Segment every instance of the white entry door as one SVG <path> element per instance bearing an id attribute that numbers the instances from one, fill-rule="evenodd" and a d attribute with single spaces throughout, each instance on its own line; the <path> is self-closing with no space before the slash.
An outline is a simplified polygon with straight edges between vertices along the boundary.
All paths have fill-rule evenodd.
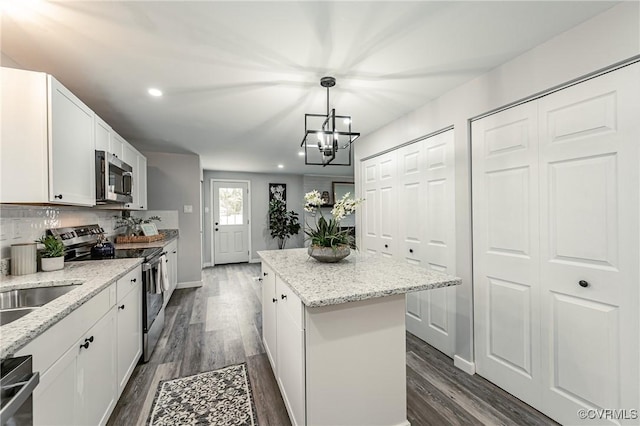
<path id="1" fill-rule="evenodd" d="M 213 214 L 214 252 L 214 264 L 249 262 L 249 227 L 248 182 L 214 181 L 212 186 Z"/>
<path id="2" fill-rule="evenodd" d="M 559 91 L 533 101 L 474 122 L 472 127 L 474 263 L 474 301 L 477 372 L 563 424 L 638 424 L 631 410 L 637 409 L 640 398 L 640 293 L 639 286 L 640 230 L 639 117 L 640 65 L 635 64 Z M 587 419 L 579 418 L 580 409 L 595 410 Z"/>

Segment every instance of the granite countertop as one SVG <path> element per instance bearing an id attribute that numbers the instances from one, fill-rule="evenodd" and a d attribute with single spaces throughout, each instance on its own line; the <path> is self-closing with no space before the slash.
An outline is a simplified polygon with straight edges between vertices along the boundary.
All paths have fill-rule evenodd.
<path id="1" fill-rule="evenodd" d="M 164 247 L 179 237 L 179 233 L 177 229 L 162 229 L 158 232 L 165 235 L 164 239 L 152 242 L 146 243 L 116 243 L 115 246 L 116 249 L 142 249 L 159 247 L 163 248 Z"/>
<path id="2" fill-rule="evenodd" d="M 460 278 L 434 271 L 393 259 L 352 251 L 348 257 L 337 263 L 321 263 L 308 256 L 307 248 L 282 250 L 261 251 L 257 253 L 267 265 L 271 267 L 280 278 L 284 280 L 307 307 L 325 306 L 386 296 L 462 284 Z"/>
<path id="3" fill-rule="evenodd" d="M 81 284 L 71 291 L 59 297 L 19 319 L 10 323 L 0 326 L 0 361 L 12 355 L 36 337 L 52 326 L 114 282 L 142 263 L 142 258 L 131 258 L 129 259 L 117 259 L 97 261 L 84 261 L 65 263 L 63 270 L 48 272 L 40 272 L 32 274 L 17 276 L 4 276 L 0 278 L 0 291 L 6 291 L 15 289 L 76 284 Z"/>

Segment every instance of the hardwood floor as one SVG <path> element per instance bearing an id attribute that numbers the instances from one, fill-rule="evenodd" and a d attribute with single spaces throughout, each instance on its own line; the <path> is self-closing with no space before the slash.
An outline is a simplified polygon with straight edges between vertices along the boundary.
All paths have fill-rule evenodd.
<path id="1" fill-rule="evenodd" d="M 159 381 L 216 369 L 246 361 L 253 390 L 259 425 L 264 426 L 280 426 L 291 425 L 286 410 L 261 341 L 261 287 L 256 279 L 260 274 L 260 264 L 236 264 L 204 269 L 203 275 L 204 286 L 200 288 L 176 290 L 166 309 L 165 327 L 158 344 L 149 362 L 136 367 L 109 421 L 108 425 L 145 425 Z M 407 415 L 412 426 L 485 424 L 490 425 L 543 425 L 555 423 L 550 419 L 479 376 L 470 376 L 454 367 L 452 360 L 412 335 L 407 333 Z"/>

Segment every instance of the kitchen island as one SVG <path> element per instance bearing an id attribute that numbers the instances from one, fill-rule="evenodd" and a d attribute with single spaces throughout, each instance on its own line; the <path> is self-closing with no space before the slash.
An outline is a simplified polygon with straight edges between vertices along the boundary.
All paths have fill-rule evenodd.
<path id="1" fill-rule="evenodd" d="M 263 275 L 263 342 L 293 425 L 382 425 L 391 426 L 408 425 L 406 414 L 405 293 L 461 284 L 458 278 L 391 259 L 354 252 L 344 260 L 334 264 L 319 263 L 307 255 L 306 248 L 257 252 L 262 259 Z"/>

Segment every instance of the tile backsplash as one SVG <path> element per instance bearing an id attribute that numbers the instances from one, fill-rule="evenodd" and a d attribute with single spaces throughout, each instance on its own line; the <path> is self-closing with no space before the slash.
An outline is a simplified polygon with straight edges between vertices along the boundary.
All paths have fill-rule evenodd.
<path id="1" fill-rule="evenodd" d="M 115 234 L 115 221 L 114 216 L 120 216 L 120 210 L 101 210 L 88 208 L 57 206 L 25 206 L 3 205 L 0 208 L 0 259 L 2 259 L 2 268 L 6 267 L 6 260 L 11 257 L 11 244 L 31 242 L 40 238 L 47 229 L 71 226 L 85 225 L 97 223 L 103 227 L 106 235 L 111 236 Z"/>

